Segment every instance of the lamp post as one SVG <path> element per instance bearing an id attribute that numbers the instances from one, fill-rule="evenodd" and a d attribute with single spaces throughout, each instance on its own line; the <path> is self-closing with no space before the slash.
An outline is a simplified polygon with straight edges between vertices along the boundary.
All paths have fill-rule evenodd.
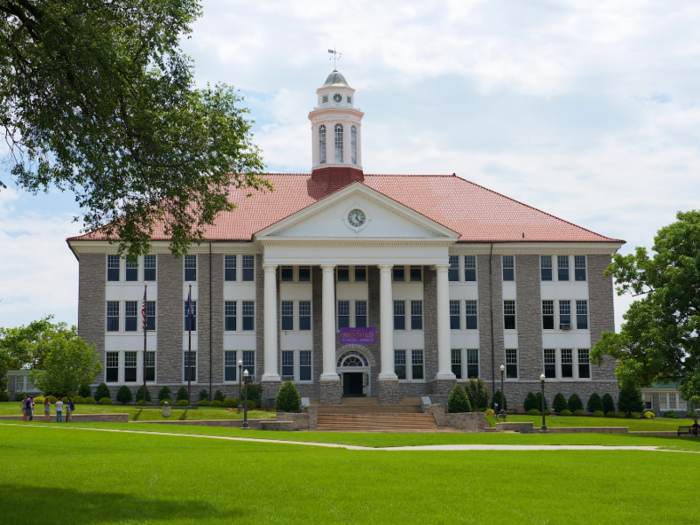
<path id="1" fill-rule="evenodd" d="M 242 360 L 238 360 L 238 366 L 239 388 L 239 404 L 237 408 L 238 413 L 240 413 L 241 412 L 243 408 L 241 402 L 243 397 L 242 382 L 242 364 L 243 366 Z"/>
<path id="2" fill-rule="evenodd" d="M 547 431 L 545 420 L 545 375 L 541 373 L 540 377 L 541 385 L 541 390 L 542 398 L 541 402 L 542 424 L 541 431 Z"/>
<path id="3" fill-rule="evenodd" d="M 504 377 L 505 367 L 502 363 L 500 366 L 501 380 L 501 400 L 500 398 L 501 404 L 501 411 L 500 411 L 503 416 L 503 419 L 505 422 L 506 418 L 506 413 L 504 408 L 505 404 L 504 399 L 505 399 L 504 392 Z"/>
<path id="4" fill-rule="evenodd" d="M 242 429 L 248 429 L 250 428 L 247 420 L 247 389 L 248 375 L 248 371 L 247 369 L 243 371 L 244 377 L 244 390 L 245 394 L 244 409 L 244 422 L 242 426 Z"/>

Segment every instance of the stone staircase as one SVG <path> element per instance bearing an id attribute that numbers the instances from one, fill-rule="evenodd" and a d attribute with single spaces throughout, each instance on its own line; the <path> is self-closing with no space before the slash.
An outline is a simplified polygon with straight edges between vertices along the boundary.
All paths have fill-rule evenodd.
<path id="1" fill-rule="evenodd" d="M 340 405 L 319 405 L 318 410 L 318 431 L 354 432 L 436 432 L 440 431 L 436 425 L 433 415 L 421 413 L 420 398 L 401 398 L 399 405 L 379 405 L 377 398 L 343 398 Z"/>

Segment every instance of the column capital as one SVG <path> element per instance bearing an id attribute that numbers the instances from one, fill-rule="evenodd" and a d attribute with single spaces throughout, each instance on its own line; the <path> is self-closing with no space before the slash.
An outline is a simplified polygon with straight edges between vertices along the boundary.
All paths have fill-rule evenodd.
<path id="1" fill-rule="evenodd" d="M 331 272 L 335 270 L 336 265 L 334 264 L 322 264 L 320 266 L 323 272 Z"/>
<path id="2" fill-rule="evenodd" d="M 376 266 L 379 268 L 380 272 L 389 272 L 393 269 L 394 265 L 392 264 L 381 264 Z"/>
<path id="3" fill-rule="evenodd" d="M 450 265 L 448 264 L 435 264 L 437 265 L 432 265 L 431 268 L 432 269 L 438 272 L 438 273 L 447 272 L 449 271 Z"/>
<path id="4" fill-rule="evenodd" d="M 277 264 L 263 264 L 262 266 L 264 271 L 267 272 L 275 272 L 278 266 Z"/>

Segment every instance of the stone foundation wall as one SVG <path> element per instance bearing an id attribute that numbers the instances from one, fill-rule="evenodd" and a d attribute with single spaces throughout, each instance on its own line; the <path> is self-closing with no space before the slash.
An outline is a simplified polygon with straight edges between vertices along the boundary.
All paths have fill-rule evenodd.
<path id="1" fill-rule="evenodd" d="M 303 408 L 303 413 L 289 413 L 277 412 L 276 421 L 289 421 L 293 423 L 293 430 L 312 430 L 317 428 L 317 419 L 318 407 L 314 405 Z"/>
<path id="2" fill-rule="evenodd" d="M 451 380 L 442 379 L 428 382 L 428 393 L 433 403 L 437 403 L 446 404 L 450 393 L 456 382 L 456 380 Z"/>
<path id="3" fill-rule="evenodd" d="M 378 396 L 380 404 L 399 404 L 399 380 L 384 379 L 386 380 L 378 380 Z"/>
<path id="4" fill-rule="evenodd" d="M 341 395 L 342 389 L 340 380 L 335 381 L 320 381 L 320 404 L 325 405 L 339 405 L 341 401 Z"/>
<path id="5" fill-rule="evenodd" d="M 441 428 L 445 427 L 454 428 L 460 430 L 475 432 L 482 432 L 489 428 L 489 424 L 485 418 L 485 414 L 481 412 L 476 412 L 449 414 L 445 413 L 445 405 L 441 404 L 435 404 L 428 406 L 426 412 L 433 414 L 437 426 Z"/>

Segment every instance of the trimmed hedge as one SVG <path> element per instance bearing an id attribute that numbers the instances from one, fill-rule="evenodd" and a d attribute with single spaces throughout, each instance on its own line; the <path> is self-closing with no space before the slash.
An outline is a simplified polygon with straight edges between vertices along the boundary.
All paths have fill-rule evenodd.
<path id="1" fill-rule="evenodd" d="M 561 416 L 571 416 L 572 414 L 571 410 L 565 409 L 558 414 Z"/>
<path id="2" fill-rule="evenodd" d="M 107 397 L 104 397 L 100 399 L 99 404 L 102 405 L 113 405 L 113 402 L 111 398 Z"/>
<path id="3" fill-rule="evenodd" d="M 218 407 L 222 407 L 223 405 L 224 404 L 220 401 L 215 399 L 215 400 L 210 403 L 210 406 Z"/>
<path id="4" fill-rule="evenodd" d="M 138 389 L 136 395 L 136 401 L 138 402 L 143 400 L 143 385 L 141 385 Z M 151 401 L 151 397 L 150 392 L 148 388 L 146 388 L 146 401 L 149 402 Z"/>
<path id="5" fill-rule="evenodd" d="M 586 409 L 589 413 L 602 412 L 604 411 L 603 403 L 601 398 L 598 393 L 594 392 L 589 398 L 587 404 Z"/>
<path id="6" fill-rule="evenodd" d="M 91 392 L 90 387 L 89 385 L 82 385 L 79 387 L 78 394 L 79 395 L 75 397 L 79 397 L 85 398 L 91 396 Z"/>
<path id="7" fill-rule="evenodd" d="M 540 410 L 536 409 L 537 408 L 533 408 L 527 411 L 527 413 L 528 415 L 533 416 L 540 416 L 541 414 Z"/>
<path id="8" fill-rule="evenodd" d="M 537 398 L 533 392 L 528 392 L 524 401 L 524 407 L 525 411 L 529 413 L 533 409 L 539 409 L 540 405 L 538 402 Z"/>
<path id="9" fill-rule="evenodd" d="M 176 398 L 178 402 L 182 400 L 188 401 L 188 393 L 187 389 L 183 386 L 178 389 L 176 396 Z"/>
<path id="10" fill-rule="evenodd" d="M 226 398 L 223 403 L 223 406 L 228 407 L 237 407 L 239 403 L 237 399 L 230 398 Z"/>
<path id="11" fill-rule="evenodd" d="M 572 412 L 574 416 L 583 416 L 585 415 L 583 410 L 581 409 L 579 409 Z"/>
<path id="12" fill-rule="evenodd" d="M 471 412 L 471 408 L 469 399 L 463 387 L 457 383 L 455 384 L 448 397 L 447 410 L 448 413 L 458 413 Z"/>
<path id="13" fill-rule="evenodd" d="M 173 403 L 172 402 L 168 397 L 167 399 L 163 399 L 159 401 L 159 405 L 163 406 L 166 402 L 167 402 L 171 407 Z"/>
<path id="14" fill-rule="evenodd" d="M 617 417 L 617 413 L 614 411 L 610 411 L 605 414 L 607 418 L 608 417 Z"/>
<path id="15" fill-rule="evenodd" d="M 85 398 L 85 404 L 96 404 L 96 400 L 92 397 L 89 397 Z"/>
<path id="16" fill-rule="evenodd" d="M 202 400 L 198 401 L 198 406 L 210 406 L 211 402 L 207 400 Z"/>
<path id="17" fill-rule="evenodd" d="M 95 391 L 94 398 L 96 402 L 97 402 L 101 401 L 99 400 L 106 397 L 111 399 L 111 394 L 107 386 L 104 382 L 99 385 Z"/>
<path id="18" fill-rule="evenodd" d="M 639 419 L 641 418 L 641 414 L 638 412 L 632 412 L 631 415 L 632 418 L 635 419 Z"/>
<path id="19" fill-rule="evenodd" d="M 575 414 L 579 410 L 583 413 L 583 403 L 577 393 L 572 393 L 568 400 L 568 408 L 571 412 Z"/>
<path id="20" fill-rule="evenodd" d="M 159 402 L 167 399 L 171 399 L 171 391 L 168 386 L 164 386 L 159 390 L 158 397 Z"/>
<path id="21" fill-rule="evenodd" d="M 464 387 L 471 406 L 472 410 L 478 410 L 487 408 L 490 394 L 488 387 L 486 387 L 483 381 L 479 378 L 473 378 L 468 381 Z"/>
<path id="22" fill-rule="evenodd" d="M 568 405 L 565 398 L 563 394 L 557 393 L 553 400 L 553 410 L 558 413 L 560 413 L 564 410 L 568 410 Z"/>
<path id="23" fill-rule="evenodd" d="M 618 412 L 617 415 L 617 417 L 622 418 L 626 418 L 627 416 L 628 415 L 623 412 Z"/>
<path id="24" fill-rule="evenodd" d="M 223 403 L 225 399 L 224 395 L 220 390 L 216 390 L 214 397 L 214 401 L 219 401 L 222 403 Z"/>
<path id="25" fill-rule="evenodd" d="M 552 415 L 552 411 L 549 409 L 545 409 L 545 414 L 546 416 L 550 416 Z"/>
<path id="26" fill-rule="evenodd" d="M 74 404 L 84 404 L 85 402 L 85 398 L 79 395 L 77 397 L 76 395 L 73 399 Z"/>
<path id="27" fill-rule="evenodd" d="M 538 404 L 537 409 L 540 410 L 542 405 L 542 394 L 541 392 L 537 392 L 535 396 Z M 548 405 L 546 400 L 546 396 L 545 395 L 544 404 L 544 409 L 546 410 L 548 409 Z"/>
<path id="28" fill-rule="evenodd" d="M 612 396 L 608 393 L 607 393 L 603 395 L 602 400 L 603 406 L 603 410 L 606 414 L 610 412 L 615 412 L 615 404 Z"/>
<path id="29" fill-rule="evenodd" d="M 593 414 L 594 417 L 604 417 L 605 415 L 603 411 L 597 410 L 599 411 L 594 411 Z"/>
<path id="30" fill-rule="evenodd" d="M 644 411 L 643 417 L 647 419 L 654 419 L 655 417 L 655 416 L 654 412 L 650 411 L 646 411 L 645 413 Z"/>
<path id="31" fill-rule="evenodd" d="M 671 410 L 664 412 L 664 418 L 673 419 L 678 419 L 678 416 L 675 411 Z"/>
<path id="32" fill-rule="evenodd" d="M 118 402 L 125 404 L 133 400 L 132 391 L 126 385 L 122 385 L 119 389 L 116 397 Z"/>
<path id="33" fill-rule="evenodd" d="M 201 401 L 208 401 L 210 400 L 208 391 L 205 389 L 201 389 L 198 395 L 198 400 Z"/>
<path id="34" fill-rule="evenodd" d="M 188 402 L 187 399 L 182 399 L 177 401 L 177 406 L 188 406 Z"/>
<path id="35" fill-rule="evenodd" d="M 499 405 L 499 413 L 501 409 L 508 410 L 508 405 L 507 396 L 502 396 L 501 391 L 497 390 L 494 395 L 491 401 L 490 407 L 495 410 L 494 406 L 497 404 Z M 501 398 L 503 398 L 502 400 L 501 402 Z"/>
<path id="36" fill-rule="evenodd" d="M 301 406 L 300 396 L 298 391 L 294 384 L 290 381 L 285 381 L 278 392 L 276 397 L 275 406 L 276 411 L 281 412 L 300 412 Z"/>

